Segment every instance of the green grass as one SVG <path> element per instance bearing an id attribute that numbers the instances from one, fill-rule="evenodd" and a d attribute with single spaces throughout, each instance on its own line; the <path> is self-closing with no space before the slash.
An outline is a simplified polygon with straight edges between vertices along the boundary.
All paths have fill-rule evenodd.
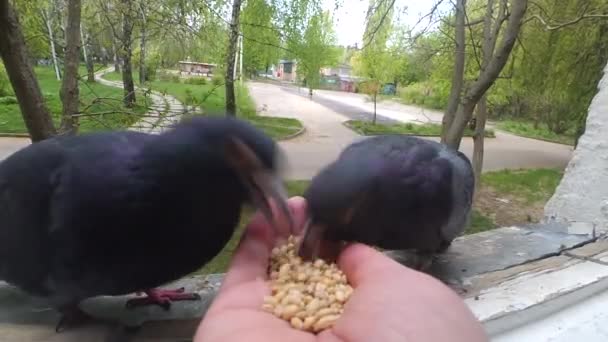
<path id="1" fill-rule="evenodd" d="M 375 124 L 375 125 L 368 121 L 356 120 L 345 121 L 345 125 L 361 135 L 372 135 L 395 134 L 399 134 L 421 136 L 441 136 L 441 125 L 432 123 L 420 124 L 407 123 L 387 124 Z M 494 138 L 495 134 L 493 130 L 486 128 L 485 135 L 486 138 Z M 465 130 L 464 136 L 472 137 L 473 133 L 468 127 Z"/>
<path id="2" fill-rule="evenodd" d="M 538 128 L 534 128 L 533 122 L 516 121 L 510 120 L 505 120 L 497 123 L 497 128 L 520 136 L 536 139 L 544 140 L 552 142 L 570 145 L 574 145 L 575 138 L 574 133 L 566 134 L 556 134 L 548 129 L 545 124 L 539 124 Z"/>
<path id="3" fill-rule="evenodd" d="M 95 83 L 88 83 L 80 81 L 80 109 L 87 113 L 116 112 L 122 112 L 115 114 L 108 114 L 80 118 L 80 131 L 84 132 L 122 128 L 127 127 L 138 120 L 140 114 L 145 112 L 146 105 L 139 95 L 138 106 L 132 110 L 127 110 L 122 106 L 123 90 Z M 53 67 L 35 67 L 35 72 L 47 106 L 52 115 L 57 128 L 61 118 L 62 105 L 59 93 L 62 83 L 56 79 Z M 0 102 L 0 133 L 26 133 L 27 131 L 23 121 L 18 103 Z M 86 70 L 82 66 L 79 71 L 79 75 L 86 75 Z"/>
<path id="4" fill-rule="evenodd" d="M 208 81 L 207 84 L 189 84 L 179 80 L 154 80 L 145 85 L 164 94 L 168 94 L 174 96 L 181 102 L 188 105 L 198 105 L 206 114 L 211 115 L 223 114 L 225 107 L 225 85 L 214 85 L 212 81 Z M 281 139 L 291 135 L 302 129 L 302 125 L 299 120 L 288 118 L 258 116 L 256 112 L 256 107 L 250 95 L 246 86 L 236 85 L 237 115 L 241 118 L 247 120 L 270 136 L 275 139 Z M 121 74 L 112 72 L 105 75 L 104 78 L 111 80 L 122 80 Z M 134 72 L 133 78 L 138 80 L 138 73 Z"/>
<path id="5" fill-rule="evenodd" d="M 530 169 L 526 170 L 505 170 L 486 173 L 482 174 L 482 184 L 492 187 L 500 193 L 514 195 L 525 199 L 527 203 L 544 202 L 548 200 L 553 194 L 563 175 L 562 171 L 555 169 Z"/>

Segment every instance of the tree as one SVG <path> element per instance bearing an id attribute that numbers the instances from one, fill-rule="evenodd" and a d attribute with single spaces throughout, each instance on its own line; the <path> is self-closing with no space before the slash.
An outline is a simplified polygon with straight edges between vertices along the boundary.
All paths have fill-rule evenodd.
<path id="1" fill-rule="evenodd" d="M 123 25 L 121 46 L 123 66 L 122 74 L 124 89 L 124 105 L 129 108 L 133 107 L 136 101 L 135 89 L 132 72 L 132 43 L 133 17 L 132 0 L 122 0 Z"/>
<path id="2" fill-rule="evenodd" d="M 232 15 L 230 25 L 229 41 L 226 58 L 226 73 L 225 77 L 226 99 L 226 114 L 230 116 L 236 116 L 236 101 L 234 85 L 234 72 L 237 48 L 237 43 L 239 36 L 239 20 L 241 8 L 241 0 L 233 0 L 232 9 Z"/>
<path id="3" fill-rule="evenodd" d="M 19 24 L 17 16 L 12 7 L 7 0 L 0 0 L 0 55 L 5 65 L 11 83 L 20 106 L 23 118 L 31 138 L 33 142 L 41 141 L 55 135 L 55 128 L 49 111 L 45 104 L 39 85 L 36 79 L 32 68 L 29 63 L 29 58 L 27 53 L 25 40 Z"/>
<path id="4" fill-rule="evenodd" d="M 281 33 L 274 23 L 275 8 L 265 0 L 248 0 L 243 8 L 241 24 L 243 37 L 245 37 L 243 44 L 244 53 L 243 58 L 244 69 L 250 74 L 254 74 L 259 70 L 264 69 L 266 74 L 268 74 L 269 67 L 279 59 L 280 39 Z"/>
<path id="5" fill-rule="evenodd" d="M 328 12 L 318 12 L 311 17 L 305 30 L 301 41 L 297 44 L 296 52 L 298 67 L 302 72 L 309 90 L 309 96 L 313 97 L 313 89 L 318 88 L 320 81 L 320 68 L 326 66 L 330 66 L 338 62 L 338 55 L 339 51 L 334 47 L 335 43 L 335 38 L 332 21 Z"/>
<path id="6" fill-rule="evenodd" d="M 66 37 L 65 62 L 64 76 L 60 93 L 63 106 L 60 132 L 67 134 L 76 134 L 78 124 L 76 115 L 79 110 L 79 77 L 78 73 L 80 57 L 81 32 L 80 28 L 81 12 L 81 4 L 80 0 L 68 0 L 68 10 L 67 25 L 65 33 Z"/>
<path id="7" fill-rule="evenodd" d="M 466 89 L 461 89 L 462 85 L 458 88 L 458 83 L 462 84 L 461 80 L 464 76 L 464 70 L 461 66 L 464 62 L 465 54 L 455 55 L 454 82 L 450 96 L 448 108 L 445 113 L 443 123 L 442 137 L 441 141 L 449 146 L 458 149 L 466 127 L 478 102 L 497 79 L 508 60 L 520 30 L 527 7 L 528 0 L 511 0 L 510 8 L 504 3 L 505 12 L 499 15 L 498 20 L 487 21 L 494 24 L 492 31 L 492 39 L 497 41 L 503 22 L 507 22 L 501 41 L 497 48 L 493 48 L 488 58 L 487 67 L 480 72 L 476 80 Z M 466 0 L 457 0 L 457 19 L 455 27 L 456 41 L 461 43 L 464 30 L 464 11 L 466 4 Z M 462 51 L 464 43 L 461 48 L 456 49 Z M 500 0 L 504 2 L 509 0 Z"/>
<path id="8" fill-rule="evenodd" d="M 394 2 L 390 2 L 383 0 L 370 0 L 363 41 L 364 47 L 360 53 L 355 55 L 353 61 L 353 66 L 356 73 L 367 78 L 362 86 L 365 92 L 371 96 L 374 104 L 374 113 L 372 123 L 376 124 L 376 117 L 377 97 L 384 83 L 394 80 L 394 58 L 387 48 L 387 44 L 391 31 L 391 21 Z"/>

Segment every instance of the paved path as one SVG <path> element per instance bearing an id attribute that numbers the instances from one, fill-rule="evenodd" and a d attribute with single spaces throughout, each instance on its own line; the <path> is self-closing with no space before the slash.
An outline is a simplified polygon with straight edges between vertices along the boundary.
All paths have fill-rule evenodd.
<path id="1" fill-rule="evenodd" d="M 286 175 L 287 179 L 310 179 L 325 165 L 334 160 L 342 149 L 356 140 L 365 139 L 342 125 L 344 121 L 351 119 L 369 119 L 372 107 L 361 95 L 327 91 L 318 91 L 312 100 L 309 100 L 304 89 L 300 90 L 291 86 L 283 86 L 274 84 L 251 82 L 249 88 L 261 115 L 298 118 L 306 128 L 306 133 L 294 139 L 280 142 L 287 155 L 288 165 Z M 571 157 L 573 147 L 525 138 L 498 131 L 496 139 L 487 139 L 484 166 L 484 171 L 503 169 L 550 167 L 564 168 Z M 378 109 L 380 121 L 440 121 L 440 113 L 391 102 L 380 103 Z M 163 98 L 158 94 L 153 93 L 152 98 L 157 104 L 156 110 L 131 129 L 147 130 L 157 133 L 170 124 L 176 117 L 171 115 L 158 123 L 162 108 L 160 102 Z M 29 143 L 29 139 L 9 138 L 0 138 L 0 160 Z M 167 96 L 171 113 L 178 113 L 182 111 L 182 107 L 176 99 Z M 460 149 L 471 158 L 472 151 L 472 139 L 464 138 Z M 119 82 L 99 80 L 105 84 L 119 86 Z"/>
<path id="2" fill-rule="evenodd" d="M 363 96 L 357 94 L 326 91 L 316 91 L 313 100 L 309 100 L 305 89 L 299 90 L 292 86 L 267 83 L 251 82 L 249 88 L 261 115 L 292 117 L 299 119 L 307 129 L 306 133 L 298 138 L 280 143 L 287 153 L 289 164 L 286 176 L 291 179 L 309 179 L 323 166 L 335 159 L 342 148 L 359 139 L 364 139 L 342 125 L 344 121 L 351 119 L 369 119 L 373 108 L 371 103 L 366 103 Z M 572 147 L 564 145 L 524 138 L 502 132 L 496 132 L 496 139 L 486 139 L 485 150 L 484 171 L 503 169 L 531 168 L 546 167 L 564 168 L 571 157 Z M 424 122 L 441 121 L 441 113 L 403 105 L 393 102 L 386 102 L 378 104 L 379 121 Z M 460 149 L 471 158 L 472 155 L 472 138 L 464 138 Z M 439 138 L 428 138 L 435 140 Z"/>
<path id="3" fill-rule="evenodd" d="M 147 133 L 158 134 L 169 128 L 180 120 L 181 114 L 184 110 L 184 106 L 174 97 L 170 95 L 163 95 L 155 91 L 148 93 L 152 103 L 149 110 L 144 117 L 129 128 L 129 130 L 138 131 Z M 99 71 L 95 75 L 97 82 L 105 85 L 119 88 L 123 88 L 123 83 L 118 81 L 112 81 L 104 79 L 103 75 L 113 71 L 113 67 Z M 140 86 L 135 88 L 141 90 Z"/>

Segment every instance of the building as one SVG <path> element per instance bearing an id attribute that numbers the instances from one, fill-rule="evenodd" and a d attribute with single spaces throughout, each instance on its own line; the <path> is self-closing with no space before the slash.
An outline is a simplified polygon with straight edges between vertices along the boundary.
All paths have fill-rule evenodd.
<path id="1" fill-rule="evenodd" d="M 183 75 L 191 75 L 208 76 L 206 77 L 212 76 L 215 69 L 216 69 L 217 65 L 208 63 L 187 61 L 180 61 L 178 62 L 180 73 Z"/>
<path id="2" fill-rule="evenodd" d="M 349 65 L 344 63 L 334 67 L 329 67 L 321 68 L 321 74 L 324 76 L 333 76 L 346 77 L 350 77 L 352 73 L 352 67 Z"/>
<path id="3" fill-rule="evenodd" d="M 297 73 L 296 74 L 297 66 L 297 62 L 294 60 L 280 60 L 278 66 L 275 76 L 278 79 L 283 81 L 294 82 L 296 81 Z"/>

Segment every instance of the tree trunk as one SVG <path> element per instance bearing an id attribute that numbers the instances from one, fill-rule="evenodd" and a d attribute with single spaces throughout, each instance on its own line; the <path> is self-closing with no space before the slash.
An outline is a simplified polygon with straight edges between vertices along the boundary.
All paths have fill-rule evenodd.
<path id="1" fill-rule="evenodd" d="M 455 41 L 454 64 L 454 72 L 452 77 L 452 81 L 450 93 L 446 110 L 442 120 L 442 124 L 441 143 L 447 143 L 447 133 L 454 119 L 460 103 L 462 89 L 464 81 L 465 57 L 465 12 L 466 0 L 457 0 L 455 18 Z"/>
<path id="2" fill-rule="evenodd" d="M 313 88 L 311 87 L 309 87 L 309 99 L 312 99 L 313 95 Z"/>
<path id="3" fill-rule="evenodd" d="M 508 15 L 508 21 L 501 43 L 490 59 L 487 66 L 472 85 L 466 92 L 462 101 L 462 108 L 458 110 L 451 123 L 447 128 L 448 130 L 442 141 L 453 148 L 458 149 L 461 142 L 466 124 L 471 118 L 474 109 L 477 103 L 486 92 L 493 84 L 506 64 L 520 30 L 527 7 L 528 0 L 513 0 L 509 14 L 505 9 L 504 16 Z M 492 34 L 494 41 L 499 35 L 502 20 L 498 20 Z M 505 7 L 507 3 L 503 3 Z"/>
<path id="4" fill-rule="evenodd" d="M 51 49 L 51 54 L 53 62 L 57 80 L 61 80 L 61 76 L 59 67 L 58 62 L 54 38 L 50 16 L 46 13 L 46 10 L 42 10 L 42 16 L 47 28 L 48 36 L 49 34 L 49 42 Z"/>
<path id="5" fill-rule="evenodd" d="M 116 73 L 120 73 L 121 71 L 118 53 L 115 41 L 114 42 L 114 38 L 112 38 L 113 59 L 114 61 L 114 72 Z"/>
<path id="6" fill-rule="evenodd" d="M 472 162 L 475 178 L 475 189 L 478 190 L 480 186 L 480 181 L 483 167 L 484 149 L 485 128 L 487 117 L 487 102 L 486 95 L 484 95 L 477 105 L 476 120 L 476 124 L 473 137 L 474 145 Z"/>
<path id="7" fill-rule="evenodd" d="M 233 0 L 232 11 L 232 17 L 230 25 L 230 34 L 227 55 L 227 64 L 225 85 L 226 89 L 226 114 L 229 116 L 236 116 L 236 102 L 234 86 L 234 74 L 235 70 L 237 46 L 239 35 L 239 21 L 241 5 L 242 0 Z"/>
<path id="8" fill-rule="evenodd" d="M 7 0 L 0 0 L 0 55 L 5 65 L 7 73 L 19 104 L 24 121 L 30 135 L 32 142 L 36 142 L 49 138 L 55 134 L 55 128 L 50 113 L 45 104 L 40 88 L 33 71 L 32 67 L 30 66 L 24 37 L 20 28 L 17 16 Z"/>
<path id="9" fill-rule="evenodd" d="M 73 116 L 79 112 L 79 76 L 78 72 L 80 56 L 80 43 L 81 0 L 68 0 L 68 11 L 66 31 L 66 44 L 64 62 L 64 77 L 60 94 L 63 106 L 60 132 L 63 134 L 76 134 L 78 127 L 77 117 Z"/>
<path id="10" fill-rule="evenodd" d="M 373 97 L 374 106 L 373 119 L 372 124 L 375 125 L 377 120 L 377 92 L 374 92 Z"/>
<path id="11" fill-rule="evenodd" d="M 87 52 L 87 46 L 89 43 L 89 34 L 85 35 L 83 32 L 83 26 L 81 23 L 80 29 L 83 52 L 83 55 L 85 60 L 85 64 L 87 69 L 87 82 L 92 83 L 96 82 L 95 81 L 94 68 L 94 63 L 92 58 Z"/>
<path id="12" fill-rule="evenodd" d="M 147 29 L 147 23 L 146 19 L 145 6 L 140 2 L 140 9 L 142 21 L 141 30 L 140 45 L 139 78 L 139 83 L 143 85 L 147 81 L 146 68 L 146 51 Z"/>
<path id="13" fill-rule="evenodd" d="M 131 0 L 123 0 L 123 4 L 125 11 L 123 14 L 123 25 L 122 48 L 122 53 L 123 69 L 122 74 L 124 89 L 124 105 L 129 108 L 133 107 L 136 100 L 135 93 L 135 89 L 132 72 L 132 48 L 131 44 L 132 28 L 133 28 L 131 14 Z"/>

